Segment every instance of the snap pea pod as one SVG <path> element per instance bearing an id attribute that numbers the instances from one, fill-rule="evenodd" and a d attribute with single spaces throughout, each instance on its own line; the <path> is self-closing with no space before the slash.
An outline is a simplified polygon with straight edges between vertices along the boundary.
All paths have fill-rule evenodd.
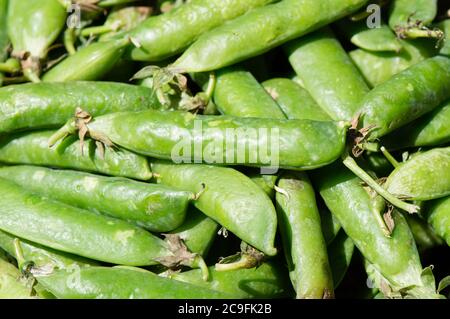
<path id="1" fill-rule="evenodd" d="M 337 25 L 342 32 L 349 38 L 351 43 L 362 49 L 377 52 L 398 52 L 402 49 L 402 45 L 400 41 L 396 36 L 394 32 L 390 29 L 388 25 L 384 23 L 374 28 L 369 28 L 365 20 L 354 22 L 349 19 L 344 18 L 337 23 Z"/>
<path id="2" fill-rule="evenodd" d="M 202 258 L 198 255 L 186 253 L 169 241 L 165 241 L 140 228 L 119 220 L 63 204 L 35 194 L 7 180 L 0 179 L 0 189 L 4 195 L 1 199 L 0 229 L 9 233 L 51 248 L 110 263 L 136 266 L 161 264 L 172 267 L 182 264 L 195 267 L 198 265 L 206 268 Z"/>
<path id="3" fill-rule="evenodd" d="M 214 101 L 220 112 L 227 115 L 243 117 L 278 118 L 283 119 L 285 116 L 278 105 L 253 76 L 250 72 L 248 72 L 241 68 L 235 67 L 228 67 L 217 72 L 216 75 L 217 80 L 214 91 L 213 96 Z"/>
<path id="4" fill-rule="evenodd" d="M 298 299 L 329 299 L 334 297 L 333 281 L 324 238 L 322 232 L 319 212 L 317 208 L 314 191 L 308 177 L 303 173 L 284 173 L 278 182 L 276 198 L 279 226 L 289 270 L 290 277 Z"/>
<path id="5" fill-rule="evenodd" d="M 434 56 L 436 49 L 424 39 L 420 40 L 399 40 L 403 49 L 399 52 L 368 52 L 370 51 L 360 49 L 354 50 L 349 53 L 352 59 L 369 84 L 374 87 L 388 80 L 393 76 L 413 65 L 433 56 Z"/>
<path id="6" fill-rule="evenodd" d="M 329 121 L 330 119 L 328 115 L 320 108 L 311 96 L 309 92 L 290 79 L 282 78 L 273 78 L 262 83 L 263 86 L 277 103 L 285 115 L 289 119 L 307 119 L 321 121 Z"/>
<path id="7" fill-rule="evenodd" d="M 342 122 L 328 122 L 305 120 L 294 120 L 247 118 L 240 118 L 228 116 L 217 116 L 195 115 L 183 112 L 174 112 L 152 111 L 148 110 L 140 112 L 121 112 L 98 117 L 87 125 L 90 135 L 105 137 L 115 144 L 141 154 L 163 159 L 170 159 L 180 162 L 198 162 L 234 165 L 267 166 L 271 167 L 276 164 L 283 168 L 304 169 L 312 169 L 326 165 L 337 159 L 344 151 L 346 134 L 348 123 Z M 55 137 L 77 132 L 73 122 L 69 122 Z M 265 151 L 268 156 L 261 156 Z"/>
<path id="8" fill-rule="evenodd" d="M 171 233 L 179 236 L 183 241 L 190 252 L 198 254 L 205 258 L 209 251 L 216 237 L 219 226 L 216 222 L 202 213 L 194 207 L 190 207 L 184 224 L 173 231 Z"/>
<path id="9" fill-rule="evenodd" d="M 123 178 L 107 177 L 69 170 L 56 170 L 33 166 L 12 166 L 0 168 L 0 176 L 34 192 L 73 206 L 101 213 L 127 221 L 154 232 L 164 232 L 173 230 L 180 226 L 184 221 L 189 201 L 194 198 L 194 194 L 188 192 L 175 190 L 164 186 L 139 182 Z"/>
<path id="10" fill-rule="evenodd" d="M 450 142 L 450 126 L 447 124 L 450 123 L 450 100 L 431 112 L 423 116 L 407 125 L 402 127 L 381 139 L 381 144 L 391 150 L 395 150 L 410 147 L 418 147 L 442 145 L 446 143 Z"/>
<path id="11" fill-rule="evenodd" d="M 211 298 L 216 299 L 231 298 L 227 294 L 174 280 L 162 277 L 142 269 L 131 267 L 90 267 L 71 271 L 60 270 L 51 274 L 37 277 L 38 282 L 58 298 L 65 299 L 192 299 L 207 299 Z"/>
<path id="12" fill-rule="evenodd" d="M 21 272 L 12 264 L 1 258 L 0 255 L 0 299 L 24 299 L 31 298 L 33 294 L 32 283 L 31 281 L 23 277 Z"/>
<path id="13" fill-rule="evenodd" d="M 443 148 L 436 148 L 416 155 L 406 162 L 398 166 L 389 176 L 386 181 L 385 187 L 391 193 L 397 196 L 411 200 L 424 201 L 444 197 L 450 195 L 450 146 Z"/>
<path id="14" fill-rule="evenodd" d="M 370 91 L 364 79 L 353 64 L 345 51 L 329 29 L 323 29 L 286 45 L 286 49 L 289 59 L 291 65 L 303 82 L 305 87 L 322 109 L 334 120 L 349 120 L 353 118 L 357 112 L 361 99 Z M 323 89 L 332 86 L 334 90 L 325 90 Z"/>
<path id="15" fill-rule="evenodd" d="M 92 172 L 97 172 L 108 175 L 132 178 L 142 180 L 146 180 L 151 179 L 152 175 L 146 158 L 135 154 L 125 150 L 117 149 L 106 149 L 103 155 L 93 140 L 88 140 L 83 146 L 83 153 L 80 149 L 80 142 L 74 137 L 70 137 L 50 149 L 48 146 L 48 141 L 55 131 L 38 131 L 30 133 L 22 133 L 9 136 L 0 137 L 0 162 L 11 164 L 25 164 L 46 166 L 62 168 L 67 168 Z"/>
<path id="16" fill-rule="evenodd" d="M 67 57 L 43 75 L 42 80 L 46 82 L 58 82 L 81 81 L 88 81 L 102 79 L 104 75 L 113 69 L 120 60 L 124 52 L 130 41 L 127 37 L 123 39 L 113 40 L 105 42 L 97 42 L 89 45 L 81 49 L 76 53 Z"/>
<path id="17" fill-rule="evenodd" d="M 75 267 L 83 267 L 97 265 L 97 261 L 90 260 L 79 256 L 73 255 L 52 249 L 17 237 L 0 230 L 0 247 L 18 260 L 17 251 L 14 242 L 15 239 L 19 239 L 19 245 L 25 261 L 32 262 L 35 268 L 44 270 L 59 269 L 69 269 Z"/>
<path id="18" fill-rule="evenodd" d="M 193 0 L 167 13 L 149 18 L 136 28 L 127 33 L 140 44 L 140 48 L 134 48 L 130 49 L 129 56 L 131 59 L 141 61 L 159 61 L 181 52 L 200 36 L 207 31 L 221 25 L 227 21 L 235 18 L 254 8 L 262 6 L 275 1 L 273 0 L 249 0 L 245 1 L 235 0 Z"/>
<path id="19" fill-rule="evenodd" d="M 319 202 L 318 207 L 320 215 L 321 225 L 323 236 L 327 245 L 330 245 L 338 235 L 341 229 L 341 226 L 337 219 L 329 210 L 324 203 Z"/>
<path id="20" fill-rule="evenodd" d="M 201 72 L 215 70 L 261 54 L 292 39 L 296 38 L 330 23 L 359 9 L 368 1 L 364 0 L 346 0 L 342 1 L 326 0 L 321 1 L 307 0 L 284 0 L 278 3 L 255 9 L 242 16 L 235 19 L 204 34 L 186 50 L 183 54 L 170 68 L 183 72 Z"/>
<path id="21" fill-rule="evenodd" d="M 440 54 L 450 56 L 450 19 L 448 19 L 443 21 L 437 26 L 441 29 L 442 29 L 445 35 L 442 45 L 440 49 Z"/>
<path id="22" fill-rule="evenodd" d="M 65 83 L 31 83 L 8 86 L 0 89 L 0 133 L 6 133 L 18 130 L 27 130 L 61 126 L 74 114 L 77 107 L 81 107 L 94 116 L 125 110 L 135 111 L 161 107 L 158 100 L 151 90 L 147 88 L 119 83 L 101 82 L 80 82 Z"/>
<path id="23" fill-rule="evenodd" d="M 419 252 L 423 252 L 429 249 L 433 248 L 437 246 L 442 245 L 443 242 L 433 230 L 432 228 L 425 220 L 418 216 L 414 215 L 406 215 L 407 222 L 410 228 L 419 251 Z"/>
<path id="24" fill-rule="evenodd" d="M 206 215 L 214 220 L 244 241 L 270 256 L 276 255 L 274 244 L 276 229 L 276 213 L 272 203 L 266 194 L 251 180 L 243 174 L 231 168 L 194 164 L 173 164 L 160 161 L 151 162 L 152 169 L 156 174 L 158 182 L 173 187 L 193 192 L 201 192 L 199 198 L 193 204 Z"/>
<path id="25" fill-rule="evenodd" d="M 200 273 L 195 270 L 177 273 L 167 275 L 172 279 L 209 289 L 226 293 L 236 298 L 242 299 L 255 298 L 281 298 L 291 296 L 290 284 L 286 275 L 283 266 L 275 262 L 265 262 L 256 268 L 248 269 L 242 269 L 227 271 L 216 271 L 213 266 L 209 268 L 211 277 L 208 281 L 202 281 Z"/>
<path id="26" fill-rule="evenodd" d="M 426 207 L 425 212 L 427 220 L 430 224 L 436 233 L 438 235 L 445 240 L 448 246 L 450 246 L 450 197 L 446 197 L 444 198 L 429 202 Z"/>
<path id="27" fill-rule="evenodd" d="M 372 141 L 389 133 L 400 127 L 409 123 L 426 113 L 431 111 L 450 98 L 450 59 L 442 56 L 438 56 L 423 61 L 392 77 L 392 78 L 375 88 L 365 96 L 360 105 L 360 111 L 362 118 L 361 124 L 364 128 L 372 128 L 366 137 L 368 141 Z"/>
<path id="28" fill-rule="evenodd" d="M 50 45 L 54 42 L 66 23 L 66 10 L 59 0 L 32 0 L 28 1 L 18 0 L 9 0 L 7 20 L 8 26 L 8 34 L 13 46 L 13 55 L 19 57 L 22 61 L 22 66 L 24 75 L 34 82 L 39 81 L 40 65 L 40 60 L 46 58 Z"/>
<path id="29" fill-rule="evenodd" d="M 423 297 L 433 298 L 437 297 L 434 288 L 434 283 L 429 284 L 421 279 L 422 268 L 416 246 L 413 237 L 405 219 L 397 210 L 393 212 L 395 227 L 390 238 L 386 237 L 382 230 L 377 226 L 376 214 L 380 214 L 373 198 L 361 184 L 360 179 L 355 176 L 341 165 L 331 165 L 316 172 L 313 180 L 327 206 L 338 219 L 345 232 L 353 241 L 356 246 L 367 260 L 387 279 L 392 289 L 406 295 L 418 298 Z"/>
<path id="30" fill-rule="evenodd" d="M 349 266 L 352 259 L 355 246 L 351 238 L 346 235 L 344 231 L 340 231 L 336 238 L 329 244 L 328 249 L 328 258 L 330 263 L 334 285 L 334 289 L 336 289 L 342 281 L 344 277 L 347 272 Z"/>

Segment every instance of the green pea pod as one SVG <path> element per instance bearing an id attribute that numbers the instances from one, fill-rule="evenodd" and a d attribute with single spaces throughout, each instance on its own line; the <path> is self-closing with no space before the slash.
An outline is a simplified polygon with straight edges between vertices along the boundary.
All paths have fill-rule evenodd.
<path id="1" fill-rule="evenodd" d="M 140 44 L 139 48 L 132 48 L 128 54 L 133 60 L 144 61 L 159 61 L 181 52 L 200 36 L 207 31 L 221 25 L 227 21 L 235 18 L 254 8 L 262 6 L 275 1 L 273 0 L 248 0 L 246 1 L 234 0 L 225 1 L 221 0 L 194 0 L 166 13 L 149 18 L 133 30 L 129 31 L 129 36 L 136 40 Z"/>
<path id="2" fill-rule="evenodd" d="M 14 166 L 0 168 L 0 177 L 11 181 L 40 195 L 49 197 L 72 206 L 103 213 L 110 216 L 125 220 L 154 232 L 164 232 L 174 230 L 183 223 L 189 201 L 195 197 L 192 193 L 174 190 L 170 188 L 159 185 L 144 183 L 122 178 L 106 177 L 68 170 L 54 170 L 46 168 L 33 166 Z"/>
<path id="3" fill-rule="evenodd" d="M 0 229 L 12 234 L 54 249 L 114 264 L 120 264 L 133 266 L 161 264 L 171 267 L 182 265 L 206 267 L 199 256 L 188 252 L 172 241 L 165 241 L 140 228 L 119 220 L 63 204 L 35 194 L 7 180 L 0 179 L 0 189 L 4 195 L 1 199 Z"/>
<path id="4" fill-rule="evenodd" d="M 371 129 L 367 137 L 367 141 L 373 141 L 418 118 L 422 115 L 431 111 L 450 98 L 450 59 L 442 56 L 438 56 L 423 61 L 394 76 L 389 80 L 378 86 L 366 95 L 361 104 L 360 112 L 362 115 L 362 122 L 363 127 Z"/>
<path id="5" fill-rule="evenodd" d="M 152 175 L 146 158 L 135 154 L 128 151 L 108 148 L 102 153 L 93 140 L 88 140 L 83 145 L 83 152 L 80 148 L 80 142 L 74 137 L 70 137 L 53 147 L 49 149 L 48 142 L 54 131 L 36 131 L 38 132 L 16 134 L 11 136 L 4 136 L 0 138 L 0 162 L 11 164 L 26 164 L 75 169 L 84 171 L 97 172 L 109 175 L 127 177 L 142 180 L 146 180 L 151 179 Z"/>
<path id="6" fill-rule="evenodd" d="M 89 267 L 71 271 L 56 271 L 52 274 L 37 277 L 38 282 L 58 298 L 63 299 L 192 299 L 216 299 L 231 298 L 227 294 L 207 289 L 201 287 L 162 277 L 142 269 L 131 267 Z"/>
<path id="7" fill-rule="evenodd" d="M 92 115 L 96 116 L 119 111 L 135 111 L 161 107 L 158 101 L 150 89 L 143 87 L 118 83 L 102 82 L 71 82 L 69 83 L 32 83 L 8 86 L 0 89 L 0 133 L 6 133 L 18 130 L 28 130 L 40 128 L 55 127 L 63 125 L 70 117 L 74 115 L 77 107 L 81 107 Z"/>
<path id="8" fill-rule="evenodd" d="M 230 67 L 217 71 L 217 82 L 215 86 L 213 97 L 216 104 L 220 112 L 227 115 L 243 117 L 278 118 L 281 119 L 286 118 L 278 105 L 253 76 L 251 73 L 236 67 Z M 255 106 L 255 101 L 257 101 L 257 106 Z"/>
<path id="9" fill-rule="evenodd" d="M 397 210 L 392 213 L 395 226 L 390 238 L 386 237 L 382 230 L 378 227 L 376 214 L 380 214 L 373 198 L 361 184 L 361 180 L 340 165 L 331 165 L 316 172 L 313 180 L 326 204 L 333 214 L 337 217 L 345 232 L 353 241 L 362 254 L 387 280 L 392 289 L 405 295 L 420 298 L 426 297 L 431 298 L 437 297 L 434 287 L 434 283 L 430 284 L 421 280 L 422 267 L 413 237 L 405 219 Z"/>
<path id="10" fill-rule="evenodd" d="M 33 291 L 32 287 L 32 283 L 30 280 L 23 277 L 21 272 L 12 264 L 1 258 L 0 259 L 0 299 L 23 299 L 32 298 Z"/>
<path id="11" fill-rule="evenodd" d="M 311 96 L 309 92 L 290 79 L 282 78 L 273 78 L 262 83 L 263 86 L 277 103 L 288 119 L 307 119 L 321 121 L 329 121 L 330 119 L 328 115 L 320 108 Z"/>
<path id="12" fill-rule="evenodd" d="M 362 49 L 377 52 L 399 52 L 402 48 L 402 44 L 388 25 L 384 24 L 374 28 L 369 28 L 365 20 L 354 22 L 345 18 L 339 21 L 337 25 L 342 32 L 348 37 L 353 44 Z"/>
<path id="13" fill-rule="evenodd" d="M 206 257 L 216 237 L 219 226 L 216 222 L 199 211 L 195 207 L 191 207 L 188 212 L 185 223 L 170 233 L 179 236 L 183 241 L 190 252 L 199 254 L 203 257 Z"/>
<path id="14" fill-rule="evenodd" d="M 445 240 L 448 246 L 450 246 L 450 196 L 427 203 L 425 211 L 426 217 L 428 222 L 432 227 L 436 233 L 438 235 Z"/>
<path id="15" fill-rule="evenodd" d="M 125 49 L 129 44 L 130 40 L 127 38 L 124 39 L 112 40 L 105 42 L 99 42 L 91 44 L 81 49 L 76 53 L 67 57 L 67 58 L 48 71 L 42 78 L 43 81 L 48 82 L 58 82 L 81 81 L 85 81 L 101 79 L 106 74 L 113 69 L 120 60 L 123 54 Z"/>
<path id="16" fill-rule="evenodd" d="M 296 72 L 303 82 L 305 87 L 322 109 L 334 120 L 349 120 L 353 118 L 358 110 L 359 104 L 363 97 L 369 92 L 369 88 L 345 51 L 329 29 L 324 29 L 288 44 L 286 50 L 289 56 L 289 61 Z M 324 89 L 332 86 L 334 90 L 327 90 L 324 94 Z"/>
<path id="17" fill-rule="evenodd" d="M 172 66 L 173 69 L 188 73 L 210 71 L 222 68 L 261 54 L 288 41 L 301 36 L 356 11 L 365 4 L 367 0 L 346 0 L 342 1 L 328 0 L 319 1 L 311 0 L 284 0 L 277 3 L 254 9 L 246 14 L 203 34 L 197 41 L 192 44 Z"/>
<path id="18" fill-rule="evenodd" d="M 346 273 L 351 262 L 355 246 L 351 238 L 346 235 L 344 231 L 340 231 L 338 235 L 331 243 L 328 247 L 328 258 L 330 263 L 332 274 L 334 286 L 335 290 L 342 281 Z"/>
<path id="19" fill-rule="evenodd" d="M 407 222 L 410 228 L 419 251 L 421 253 L 429 249 L 433 248 L 437 246 L 442 245 L 443 242 L 433 230 L 432 228 L 425 220 L 418 216 L 414 215 L 406 215 Z"/>
<path id="20" fill-rule="evenodd" d="M 7 56 L 7 48 L 9 44 L 9 41 L 7 31 L 7 10 L 8 0 L 0 0 L 0 64 L 4 62 L 6 60 Z M 0 87 L 2 86 L 3 80 L 3 75 L 0 71 Z"/>
<path id="21" fill-rule="evenodd" d="M 7 19 L 8 27 L 8 34 L 13 46 L 13 55 L 21 58 L 23 61 L 22 67 L 25 76 L 34 81 L 39 81 L 39 77 L 40 68 L 39 61 L 47 56 L 50 45 L 54 42 L 65 25 L 67 16 L 66 9 L 59 0 L 32 0 L 28 1 L 18 0 L 10 0 L 8 7 L 8 15 Z"/>
<path id="22" fill-rule="evenodd" d="M 115 144 L 140 154 L 163 159 L 170 159 L 179 162 L 198 162 L 237 165 L 262 166 L 301 169 L 312 169 L 326 165 L 336 160 L 344 151 L 346 135 L 348 124 L 344 122 L 328 122 L 305 120 L 288 120 L 249 118 L 240 118 L 228 116 L 215 116 L 195 115 L 183 112 L 174 112 L 152 111 L 148 110 L 140 112 L 122 112 L 98 117 L 87 126 L 91 136 L 105 137 Z M 55 137 L 64 136 L 68 133 L 74 133 L 73 124 L 68 124 Z M 238 132 L 248 132 L 243 134 Z"/>
<path id="23" fill-rule="evenodd" d="M 281 176 L 278 185 L 276 197 L 279 224 L 291 279 L 298 299 L 329 299 L 334 297 L 333 281 L 327 254 L 326 245 L 322 232 L 320 217 L 316 203 L 314 190 L 309 179 L 305 173 L 286 173 Z"/>
<path id="24" fill-rule="evenodd" d="M 403 48 L 400 52 L 370 52 L 365 50 L 359 49 L 352 51 L 349 53 L 352 59 L 369 84 L 374 87 L 390 79 L 391 77 L 413 65 L 433 56 L 436 50 L 426 39 L 412 41 L 404 40 L 399 40 Z"/>
<path id="25" fill-rule="evenodd" d="M 321 224 L 323 236 L 327 245 L 331 244 L 339 233 L 341 229 L 341 226 L 337 219 L 329 210 L 323 203 L 318 203 L 318 207 L 320 215 Z"/>
<path id="26" fill-rule="evenodd" d="M 445 34 L 445 39 L 444 37 L 443 42 L 440 50 L 440 54 L 450 56 L 450 19 L 448 19 L 443 21 L 437 26 L 441 29 L 442 29 Z"/>
<path id="27" fill-rule="evenodd" d="M 411 26 L 425 26 L 430 25 L 437 15 L 438 7 L 437 0 L 394 0 L 391 5 L 389 20 L 389 26 L 394 30 L 404 37 L 416 37 L 414 33 L 407 32 L 405 35 L 402 31 L 406 29 L 405 31 L 410 31 Z M 420 29 L 416 31 L 421 31 Z"/>
<path id="28" fill-rule="evenodd" d="M 443 148 L 437 148 L 418 154 L 406 162 L 398 166 L 387 178 L 385 186 L 388 191 L 396 196 L 411 200 L 424 201 L 444 197 L 450 195 L 450 146 Z"/>
<path id="29" fill-rule="evenodd" d="M 0 231 L 0 247 L 6 251 L 12 256 L 18 259 L 17 250 L 14 243 L 15 239 L 19 239 L 19 243 L 22 255 L 25 261 L 32 262 L 35 268 L 44 270 L 59 269 L 69 269 L 75 267 L 82 267 L 96 265 L 97 262 L 78 256 L 69 254 L 40 245 L 15 236 L 2 231 Z"/>
<path id="30" fill-rule="evenodd" d="M 276 230 L 276 213 L 272 203 L 265 193 L 247 177 L 242 173 L 230 168 L 192 164 L 182 164 L 178 165 L 157 161 L 150 164 L 156 175 L 159 182 L 166 185 L 193 192 L 201 192 L 199 198 L 193 204 L 206 215 L 214 220 L 244 241 L 270 256 L 276 255 L 274 241 Z M 233 185 L 232 189 L 228 185 Z"/>
<path id="31" fill-rule="evenodd" d="M 209 289 L 226 293 L 237 299 L 261 298 L 283 298 L 291 295 L 290 286 L 283 266 L 273 262 L 265 262 L 256 268 L 248 269 L 241 269 L 229 271 L 216 271 L 214 267 L 210 267 L 211 278 L 207 281 L 202 280 L 200 272 L 194 270 L 178 273 L 169 274 L 169 278 Z"/>
<path id="32" fill-rule="evenodd" d="M 411 147 L 419 147 L 443 145 L 444 144 L 450 142 L 450 126 L 447 124 L 450 123 L 450 100 L 441 106 L 407 125 L 402 127 L 381 139 L 381 144 L 387 148 L 393 150 L 401 149 Z"/>

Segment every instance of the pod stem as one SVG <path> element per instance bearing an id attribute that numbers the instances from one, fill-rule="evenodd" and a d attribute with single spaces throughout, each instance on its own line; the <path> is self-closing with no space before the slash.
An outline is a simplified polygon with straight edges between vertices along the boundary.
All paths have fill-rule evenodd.
<path id="1" fill-rule="evenodd" d="M 385 157 L 390 163 L 394 168 L 397 168 L 400 164 L 384 146 L 383 145 L 380 149 L 383 154 Z"/>
<path id="2" fill-rule="evenodd" d="M 48 142 L 48 146 L 51 147 L 61 140 L 64 140 L 67 136 L 75 134 L 76 130 L 77 130 L 76 125 L 76 120 L 72 119 L 70 119 L 66 124 L 53 134 L 50 138 Z"/>
<path id="3" fill-rule="evenodd" d="M 244 242 L 241 242 L 241 252 L 221 259 L 215 266 L 216 271 L 228 271 L 242 269 L 248 269 L 256 267 L 260 265 L 263 260 L 265 256 L 263 253 L 252 247 Z"/>
<path id="4" fill-rule="evenodd" d="M 0 72 L 8 73 L 12 74 L 16 73 L 20 71 L 20 62 L 17 60 L 13 58 L 12 59 L 8 59 L 6 62 L 2 63 L 0 63 Z"/>
<path id="5" fill-rule="evenodd" d="M 75 42 L 75 29 L 73 28 L 68 28 L 64 33 L 63 41 L 66 51 L 70 54 L 68 55 L 73 55 L 76 53 Z"/>
<path id="6" fill-rule="evenodd" d="M 23 71 L 24 76 L 30 81 L 34 83 L 38 83 L 42 81 L 40 79 L 37 71 L 32 68 L 24 68 Z"/>
<path id="7" fill-rule="evenodd" d="M 81 36 L 85 37 L 92 36 L 96 36 L 104 34 L 110 32 L 114 32 L 118 30 L 122 25 L 121 23 L 115 23 L 108 25 L 96 26 L 84 28 L 81 32 Z"/>
<path id="8" fill-rule="evenodd" d="M 368 174 L 362 169 L 358 165 L 354 159 L 351 156 L 347 155 L 343 159 L 343 164 L 349 169 L 357 176 L 361 179 L 369 186 L 377 192 L 377 193 L 394 206 L 406 211 L 411 214 L 420 212 L 420 207 L 412 204 L 407 203 L 401 200 L 390 193 L 381 186 Z"/>
<path id="9" fill-rule="evenodd" d="M 216 86 L 217 80 L 216 76 L 214 72 L 212 72 L 209 74 L 209 78 L 207 87 L 205 91 L 205 93 L 208 99 L 206 102 L 206 104 L 208 104 L 212 97 Z"/>
<path id="10" fill-rule="evenodd" d="M 443 31 L 439 29 L 429 29 L 425 27 L 409 26 L 404 27 L 400 26 L 396 27 L 395 31 L 397 35 L 400 39 L 406 39 L 429 38 L 442 39 L 445 35 Z"/>

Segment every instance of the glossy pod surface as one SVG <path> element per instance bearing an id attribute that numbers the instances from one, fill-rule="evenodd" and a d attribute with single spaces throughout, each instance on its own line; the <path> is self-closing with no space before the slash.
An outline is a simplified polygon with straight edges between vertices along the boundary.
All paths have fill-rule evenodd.
<path id="1" fill-rule="evenodd" d="M 162 232 L 173 230 L 183 223 L 189 201 L 194 197 L 193 193 L 175 190 L 164 186 L 134 181 L 129 179 L 113 177 L 107 177 L 69 170 L 55 170 L 41 167 L 29 166 L 0 167 L 0 176 L 34 192 L 73 206 L 102 213 L 128 221 L 151 231 Z"/>
<path id="2" fill-rule="evenodd" d="M 286 50 L 289 56 L 290 63 L 298 75 L 302 80 L 304 86 L 324 111 L 334 120 L 351 120 L 357 111 L 361 100 L 369 91 L 364 79 L 358 71 L 341 45 L 329 29 L 323 29 L 286 45 Z"/>
<path id="3" fill-rule="evenodd" d="M 231 168 L 201 165 L 185 164 L 178 165 L 162 162 L 152 162 L 151 167 L 158 176 L 158 181 L 166 185 L 194 192 L 201 192 L 199 198 L 193 203 L 198 209 L 243 240 L 266 254 L 271 256 L 276 254 L 274 242 L 277 224 L 275 208 L 269 198 L 253 181 L 241 173 Z"/>
<path id="4" fill-rule="evenodd" d="M 441 199 L 430 202 L 425 211 L 428 221 L 432 226 L 436 233 L 445 240 L 448 246 L 450 246 L 450 197 L 446 197 Z"/>
<path id="5" fill-rule="evenodd" d="M 174 63 L 173 67 L 184 72 L 201 72 L 215 70 L 261 54 L 292 39 L 296 38 L 334 21 L 361 8 L 368 1 L 364 0 L 346 0 L 342 1 L 328 0 L 319 1 L 311 0 L 284 0 L 278 3 L 255 9 L 250 12 L 204 34 L 186 50 L 182 56 Z"/>
<path id="6" fill-rule="evenodd" d="M 431 111 L 450 98 L 450 59 L 442 56 L 438 56 L 421 62 L 394 76 L 389 80 L 380 85 L 367 94 L 363 100 L 359 111 L 362 115 L 362 125 L 367 128 L 372 127 L 368 139 L 373 140 L 383 136 Z"/>
<path id="7" fill-rule="evenodd" d="M 207 281 L 202 280 L 201 272 L 195 270 L 171 274 L 170 278 L 205 288 L 226 293 L 236 298 L 280 298 L 289 296 L 291 293 L 287 276 L 285 275 L 283 266 L 274 262 L 264 262 L 258 267 L 250 269 L 243 269 L 220 272 L 216 271 L 213 267 L 210 267 L 210 272 L 211 278 Z"/>
<path id="8" fill-rule="evenodd" d="M 51 148 L 47 144 L 54 131 L 38 131 L 30 133 L 22 133 L 9 136 L 0 137 L 0 162 L 11 164 L 24 164 L 48 166 L 52 167 L 76 169 L 82 171 L 97 172 L 109 175 L 125 177 L 142 180 L 146 180 L 151 179 L 152 175 L 146 158 L 135 154 L 125 150 L 114 150 L 110 148 L 106 148 L 103 157 L 93 141 L 91 140 L 84 141 L 83 154 L 80 149 L 80 142 L 74 137 L 70 137 Z"/>
<path id="9" fill-rule="evenodd" d="M 321 121 L 329 121 L 330 117 L 322 110 L 312 97 L 308 91 L 300 86 L 295 82 L 286 78 L 273 78 L 262 83 L 263 86 L 278 104 L 285 116 L 289 119 L 307 119 Z"/>
<path id="10" fill-rule="evenodd" d="M 437 14 L 437 0 L 394 0 L 391 5 L 390 11 L 389 24 L 392 29 L 401 26 L 406 26 L 412 22 L 419 21 L 425 25 L 429 25 L 433 21 Z"/>
<path id="11" fill-rule="evenodd" d="M 386 182 L 385 186 L 388 191 L 397 196 L 411 200 L 425 201 L 450 195 L 450 147 L 444 148 L 436 148 L 416 155 L 409 160 L 397 167 L 389 176 Z"/>
<path id="12" fill-rule="evenodd" d="M 328 247 L 328 257 L 330 262 L 333 280 L 335 290 L 342 281 L 350 265 L 353 255 L 355 246 L 352 239 L 346 235 L 344 231 L 340 231 Z"/>
<path id="13" fill-rule="evenodd" d="M 0 218 L 0 229 L 9 233 L 46 246 L 55 249 L 114 264 L 135 265 L 148 265 L 157 264 L 156 259 L 169 255 L 165 242 L 142 229 L 120 220 L 103 216 L 47 199 L 32 193 L 7 180 L 0 179 L 0 188 L 3 195 L 0 200 L 1 205 Z"/>
<path id="14" fill-rule="evenodd" d="M 192 299 L 210 299 L 231 298 L 226 294 L 174 280 L 161 277 L 146 270 L 121 267 L 90 267 L 72 271 L 58 271 L 46 276 L 38 276 L 37 281 L 58 298 L 67 299 Z"/>
<path id="15" fill-rule="evenodd" d="M 242 118 L 227 116 L 205 116 L 179 112 L 145 111 L 143 112 L 125 112 L 112 114 L 99 117 L 88 125 L 89 130 L 107 136 L 113 143 L 137 153 L 163 159 L 170 159 L 179 161 L 186 160 L 191 163 L 199 160 L 209 164 L 213 163 L 233 165 L 240 164 L 254 166 L 272 166 L 271 160 L 279 160 L 279 166 L 283 168 L 306 169 L 312 169 L 326 165 L 337 159 L 344 151 L 347 126 L 345 122 L 326 122 L 306 120 L 288 120 L 249 118 Z M 268 156 L 261 156 L 265 151 Z M 250 154 L 251 149 L 257 151 Z M 251 134 L 239 134 L 249 132 Z"/>
<path id="16" fill-rule="evenodd" d="M 158 61 L 176 54 L 180 52 L 198 38 L 201 34 L 243 14 L 252 9 L 275 1 L 273 0 L 194 0 L 175 9 L 165 14 L 149 18 L 136 28 L 129 32 L 129 35 L 137 40 L 140 44 L 142 48 L 133 48 L 129 54 L 133 60 L 144 61 Z"/>
<path id="17" fill-rule="evenodd" d="M 4 133 L 19 130 L 27 130 L 46 127 L 57 127 L 62 125 L 75 114 L 76 107 L 80 107 L 94 116 L 121 111 L 136 111 L 160 107 L 158 101 L 150 89 L 143 87 L 118 83 L 102 82 L 80 82 L 66 83 L 33 83 L 8 86 L 0 89 L 0 132 Z"/>
<path id="18" fill-rule="evenodd" d="M 21 272 L 14 265 L 10 263 L 1 256 L 2 252 L 0 250 L 0 299 L 19 299 L 30 298 L 32 295 L 32 282 L 23 277 Z"/>

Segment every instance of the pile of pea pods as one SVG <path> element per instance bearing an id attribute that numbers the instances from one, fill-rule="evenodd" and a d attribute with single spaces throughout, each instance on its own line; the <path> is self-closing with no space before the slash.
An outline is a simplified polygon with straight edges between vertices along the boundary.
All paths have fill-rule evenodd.
<path id="1" fill-rule="evenodd" d="M 213 299 L 334 299 L 445 299 L 450 297 L 450 69 L 450 3 L 446 0 L 145 0 L 0 0 L 0 298 Z"/>

